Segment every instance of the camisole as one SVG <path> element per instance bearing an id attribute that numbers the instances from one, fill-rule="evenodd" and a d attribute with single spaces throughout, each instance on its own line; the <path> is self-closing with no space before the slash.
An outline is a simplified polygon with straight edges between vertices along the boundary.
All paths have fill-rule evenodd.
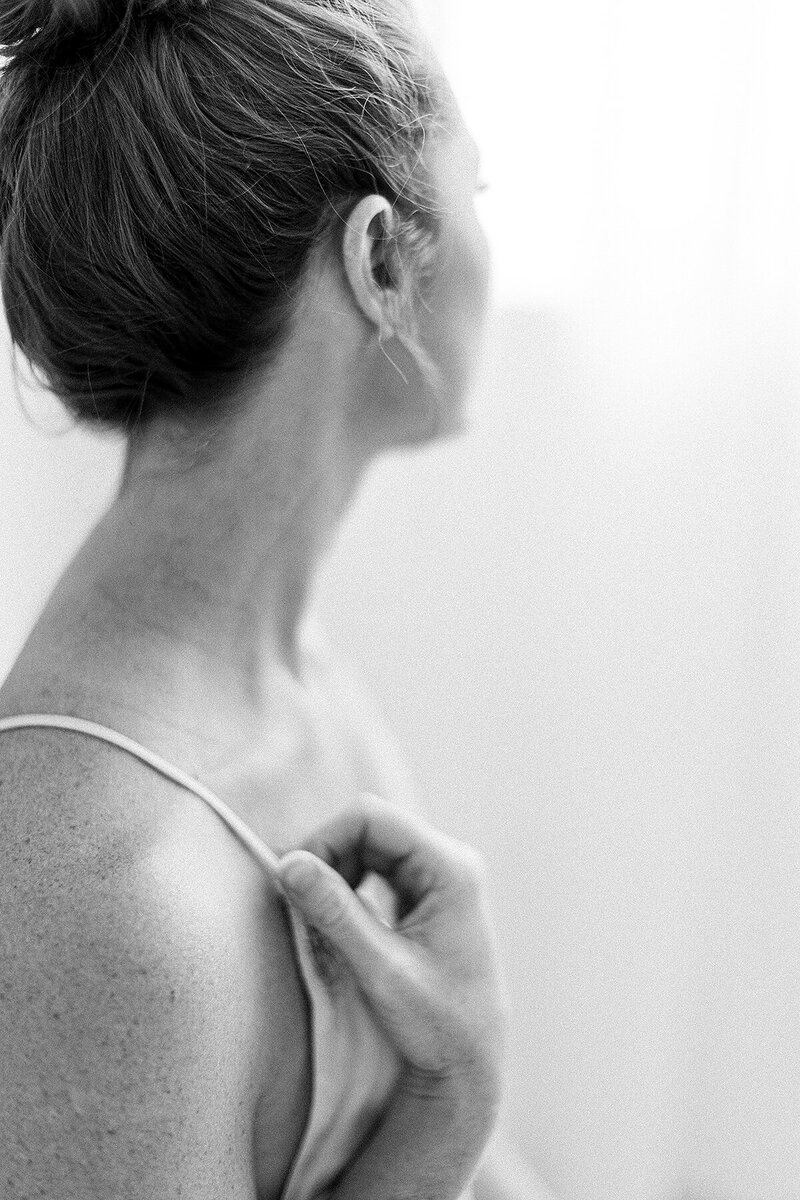
<path id="1" fill-rule="evenodd" d="M 400 1059 L 378 1026 L 354 980 L 343 964 L 337 963 L 295 910 L 287 905 L 296 963 L 309 1003 L 311 1026 L 312 1086 L 310 1108 L 304 1131 L 280 1200 L 308 1200 L 328 1190 L 370 1133 L 396 1086 L 400 1070 Z M 139 759 L 162 775 L 193 793 L 214 811 L 268 873 L 274 871 L 278 858 L 222 800 L 194 778 L 124 735 L 103 726 L 75 717 L 34 714 L 0 719 L 0 731 L 27 728 L 54 728 L 76 732 L 111 744 Z M 461 1200 L 470 1200 L 471 1190 Z"/>

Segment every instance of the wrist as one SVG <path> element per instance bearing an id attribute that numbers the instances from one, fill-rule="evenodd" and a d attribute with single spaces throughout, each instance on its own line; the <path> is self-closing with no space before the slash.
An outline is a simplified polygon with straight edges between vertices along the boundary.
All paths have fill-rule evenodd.
<path id="1" fill-rule="evenodd" d="M 496 1123 L 498 1102 L 493 1089 L 474 1091 L 464 1074 L 437 1076 L 410 1067 L 403 1072 L 389 1106 L 374 1134 L 339 1180 L 330 1200 L 417 1200 L 455 1200 L 462 1195 L 474 1175 Z"/>
<path id="2" fill-rule="evenodd" d="M 404 1070 L 398 1082 L 395 1094 L 418 1108 L 424 1120 L 434 1126 L 467 1129 L 472 1143 L 485 1145 L 490 1139 L 498 1121 L 504 1095 L 503 1080 L 499 1072 L 482 1064 L 470 1063 L 460 1069 L 446 1072 L 433 1072 L 409 1065 Z"/>
<path id="3" fill-rule="evenodd" d="M 496 1057 L 477 1054 L 471 1058 L 449 1066 L 445 1069 L 430 1069 L 409 1063 L 405 1064 L 398 1086 L 399 1090 L 422 1101 L 436 1102 L 442 1106 L 462 1104 L 465 1097 L 475 1106 L 481 1105 L 494 1114 L 499 1110 L 505 1093 L 505 1082 L 503 1066 Z"/>

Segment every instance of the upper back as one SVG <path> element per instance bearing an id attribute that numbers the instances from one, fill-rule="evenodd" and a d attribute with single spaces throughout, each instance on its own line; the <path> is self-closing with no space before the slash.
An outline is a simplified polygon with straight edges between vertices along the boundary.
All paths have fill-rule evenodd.
<path id="1" fill-rule="evenodd" d="M 307 1078 L 305 1012 L 281 905 L 263 872 L 199 800 L 108 746 L 61 732 L 36 729 L 0 733 L 0 1060 L 4 1067 L 0 1098 L 0 1196 L 165 1198 L 179 1195 L 211 1200 L 277 1195 L 302 1132 L 308 1100 L 302 1081 Z M 253 1155 L 254 1125 L 271 1130 L 269 1164 L 259 1163 Z"/>

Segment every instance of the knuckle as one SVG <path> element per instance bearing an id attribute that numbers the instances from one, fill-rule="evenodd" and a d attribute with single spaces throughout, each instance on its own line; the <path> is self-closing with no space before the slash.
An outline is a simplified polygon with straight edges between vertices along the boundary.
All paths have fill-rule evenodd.
<path id="1" fill-rule="evenodd" d="M 342 819 L 348 823 L 354 836 L 360 834 L 374 816 L 381 814 L 385 811 L 386 803 L 378 795 L 371 793 L 360 793 L 349 804 L 342 814 Z"/>
<path id="2" fill-rule="evenodd" d="M 367 818 L 374 816 L 382 816 L 399 812 L 398 806 L 377 793 L 365 792 L 359 796 L 358 809 L 363 816 Z"/>
<path id="3" fill-rule="evenodd" d="M 488 863 L 484 855 L 473 846 L 463 842 L 458 844 L 457 859 L 457 864 L 464 881 L 473 884 L 476 888 L 484 886 L 488 879 L 489 873 Z"/>

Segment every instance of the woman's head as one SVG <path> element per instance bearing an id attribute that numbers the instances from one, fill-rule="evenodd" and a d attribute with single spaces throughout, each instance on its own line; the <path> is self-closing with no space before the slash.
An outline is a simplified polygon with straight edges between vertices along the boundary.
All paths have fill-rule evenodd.
<path id="1" fill-rule="evenodd" d="M 424 147 L 452 112 L 444 81 L 403 0 L 7 0 L 0 0 L 0 41 L 12 55 L 0 83 L 0 224 L 3 297 L 13 340 L 76 414 L 109 426 L 125 428 L 164 415 L 208 414 L 248 371 L 276 359 L 289 335 L 312 251 L 340 231 L 359 202 L 372 194 L 387 197 L 393 211 L 385 232 L 420 290 L 434 273 L 441 219 L 436 186 L 425 167 Z"/>

